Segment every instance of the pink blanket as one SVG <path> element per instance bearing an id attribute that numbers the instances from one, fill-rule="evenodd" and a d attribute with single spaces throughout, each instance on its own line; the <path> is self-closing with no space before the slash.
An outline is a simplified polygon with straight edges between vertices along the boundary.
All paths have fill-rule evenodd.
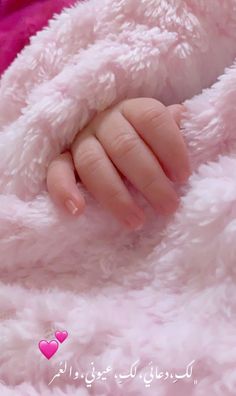
<path id="1" fill-rule="evenodd" d="M 9 66 L 16 56 L 29 42 L 30 37 L 45 26 L 54 13 L 58 13 L 65 7 L 67 7 L 75 3 L 75 0 L 0 0 L 0 76 L 5 70 Z"/>
<path id="2" fill-rule="evenodd" d="M 1 263 L 0 308 L 1 315 L 0 394 L 6 396 L 52 396 L 124 395 L 129 396 L 235 396 L 236 376 L 235 330 L 236 326 L 236 171 L 236 137 L 235 133 L 236 117 L 236 0 L 91 0 L 65 11 L 31 41 L 4 75 L 0 83 L 0 251 Z M 69 145 L 77 132 L 98 112 L 124 98 L 139 96 L 155 97 L 167 104 L 185 101 L 186 111 L 181 123 L 191 156 L 193 173 L 187 186 L 176 186 L 181 196 L 181 205 L 177 213 L 169 218 L 157 216 L 141 195 L 132 190 L 145 211 L 148 219 L 143 231 L 127 232 L 84 191 L 87 203 L 85 213 L 77 220 L 53 206 L 46 191 L 45 178 L 47 166 L 54 157 Z M 68 331 L 68 336 L 63 343 L 58 341 L 56 331 Z M 49 360 L 43 354 L 50 353 L 54 355 Z"/>

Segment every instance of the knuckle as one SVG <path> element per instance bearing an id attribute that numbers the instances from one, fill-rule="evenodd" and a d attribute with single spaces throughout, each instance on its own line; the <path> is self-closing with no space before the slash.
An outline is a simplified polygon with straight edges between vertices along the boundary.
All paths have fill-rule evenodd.
<path id="1" fill-rule="evenodd" d="M 122 133 L 124 134 L 119 134 L 113 141 L 111 147 L 112 156 L 118 159 L 122 157 L 124 157 L 132 151 L 136 149 L 139 143 L 139 139 L 135 134 L 134 136 L 128 133 Z"/>
<path id="2" fill-rule="evenodd" d="M 94 173 L 100 165 L 103 159 L 96 150 L 95 150 L 91 148 L 87 148 L 86 150 L 77 151 L 75 161 L 77 169 L 83 172 L 86 171 L 90 173 Z"/>
<path id="3" fill-rule="evenodd" d="M 142 191 L 147 192 L 152 189 L 152 188 L 158 181 L 158 180 L 157 176 L 153 176 L 146 179 L 147 180 L 146 183 L 144 183 L 142 187 Z"/>
<path id="4" fill-rule="evenodd" d="M 124 200 L 124 194 L 121 190 L 116 190 L 118 189 L 114 190 L 111 190 L 107 197 L 107 203 L 109 204 L 113 202 L 114 202 L 118 203 L 116 202 L 122 203 Z"/>
<path id="5" fill-rule="evenodd" d="M 57 157 L 52 160 L 48 166 L 48 171 L 50 168 L 50 170 L 56 166 L 60 165 L 63 159 L 62 154 L 59 154 Z"/>
<path id="6" fill-rule="evenodd" d="M 142 115 L 140 115 L 140 119 L 142 116 L 142 121 L 143 123 L 147 123 L 153 125 L 153 127 L 155 127 L 159 126 L 165 122 L 167 114 L 167 110 L 165 106 L 162 105 L 158 106 L 153 106 L 153 105 L 149 107 L 142 112 Z"/>
<path id="7" fill-rule="evenodd" d="M 59 171 L 67 166 L 69 166 L 73 171 L 73 164 L 72 157 L 70 152 L 66 152 L 62 153 L 52 160 L 52 162 L 48 165 L 47 170 L 51 173 L 52 171 L 55 172 Z"/>
<path id="8" fill-rule="evenodd" d="M 56 167 L 57 169 L 58 161 L 56 160 L 54 160 L 48 165 L 47 170 L 47 176 L 49 177 L 51 174 L 55 169 Z"/>

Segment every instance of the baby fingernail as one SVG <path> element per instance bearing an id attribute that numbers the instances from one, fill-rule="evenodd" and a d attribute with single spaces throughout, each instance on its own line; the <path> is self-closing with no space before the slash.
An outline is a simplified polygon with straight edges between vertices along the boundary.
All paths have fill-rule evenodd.
<path id="1" fill-rule="evenodd" d="M 78 213 L 79 209 L 73 201 L 69 199 L 70 200 L 66 200 L 65 205 L 66 207 L 72 215 L 76 215 Z"/>

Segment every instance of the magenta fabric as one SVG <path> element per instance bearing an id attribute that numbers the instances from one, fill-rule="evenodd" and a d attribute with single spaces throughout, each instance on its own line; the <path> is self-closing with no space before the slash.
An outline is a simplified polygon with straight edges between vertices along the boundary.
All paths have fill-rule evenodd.
<path id="1" fill-rule="evenodd" d="M 66 7 L 74 4 L 77 0 L 0 0 L 0 76 L 4 71 L 10 65 L 17 55 L 29 42 L 30 37 L 47 25 L 49 19 L 56 13 L 60 13 L 61 10 Z"/>

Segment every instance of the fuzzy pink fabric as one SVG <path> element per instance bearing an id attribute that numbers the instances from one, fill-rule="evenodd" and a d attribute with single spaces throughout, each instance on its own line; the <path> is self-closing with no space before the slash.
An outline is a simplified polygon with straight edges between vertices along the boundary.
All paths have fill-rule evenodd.
<path id="1" fill-rule="evenodd" d="M 30 37 L 45 26 L 54 13 L 58 13 L 65 7 L 67 7 L 75 3 L 75 0 L 0 0 L 0 76 L 8 66 L 9 66 L 16 56 L 29 42 Z"/>
<path id="2" fill-rule="evenodd" d="M 50 23 L 49 27 L 36 35 L 4 75 L 0 83 L 0 247 L 1 269 L 0 306 L 1 315 L 0 394 L 6 396 L 86 396 L 91 395 L 122 396 L 235 396 L 236 378 L 236 264 L 236 137 L 235 133 L 236 117 L 236 0 L 92 0 L 67 10 Z M 141 195 L 129 187 L 145 210 L 148 220 L 143 230 L 136 232 L 127 232 L 83 190 L 87 203 L 85 213 L 77 220 L 53 205 L 46 191 L 45 180 L 47 166 L 53 158 L 70 144 L 75 135 L 96 113 L 126 97 L 152 96 L 168 104 L 185 101 L 186 110 L 181 124 L 191 157 L 193 173 L 187 185 L 176 187 L 181 196 L 181 206 L 175 215 L 168 218 L 157 216 Z M 53 340 L 55 330 L 68 330 L 69 337 L 49 361 L 39 352 L 38 343 L 42 339 Z M 99 374 L 92 376 L 92 361 L 97 370 L 107 370 L 106 380 L 99 379 Z M 64 360 L 73 368 L 65 373 L 57 371 Z M 184 378 L 186 366 L 194 360 L 192 375 Z M 120 385 L 117 379 L 122 376 L 127 378 Z M 156 378 L 156 371 L 166 373 Z M 176 372 L 183 377 L 177 381 Z M 76 370 L 80 377 L 74 380 Z M 50 380 L 59 373 L 51 385 Z"/>

